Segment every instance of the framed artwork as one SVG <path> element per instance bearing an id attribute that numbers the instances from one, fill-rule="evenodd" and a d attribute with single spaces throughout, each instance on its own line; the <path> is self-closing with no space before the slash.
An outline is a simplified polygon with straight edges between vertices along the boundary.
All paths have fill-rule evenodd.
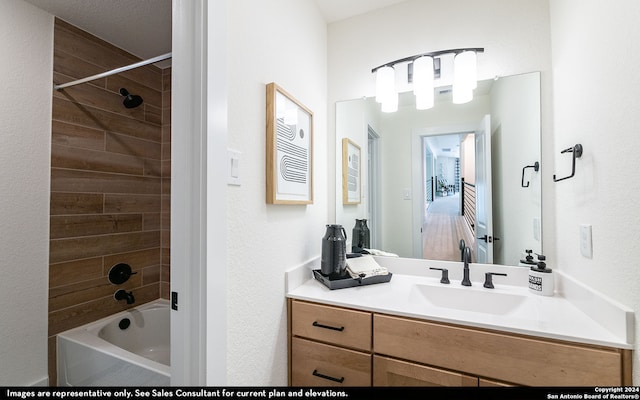
<path id="1" fill-rule="evenodd" d="M 266 175 L 266 203 L 271 204 L 313 204 L 313 113 L 275 83 L 269 83 L 266 87 L 267 96 L 266 101 L 267 108 Z"/>
<path id="2" fill-rule="evenodd" d="M 359 204 L 361 201 L 361 156 L 360 147 L 348 138 L 344 138 L 342 141 L 342 182 L 343 204 Z"/>

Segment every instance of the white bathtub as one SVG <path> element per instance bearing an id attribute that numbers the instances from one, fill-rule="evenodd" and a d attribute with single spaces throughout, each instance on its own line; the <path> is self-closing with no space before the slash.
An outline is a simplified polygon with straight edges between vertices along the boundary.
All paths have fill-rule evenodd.
<path id="1" fill-rule="evenodd" d="M 60 333 L 57 338 L 57 362 L 58 386 L 168 386 L 170 382 L 170 310 L 168 300 L 159 299 L 129 310 L 121 312 L 92 323 Z"/>

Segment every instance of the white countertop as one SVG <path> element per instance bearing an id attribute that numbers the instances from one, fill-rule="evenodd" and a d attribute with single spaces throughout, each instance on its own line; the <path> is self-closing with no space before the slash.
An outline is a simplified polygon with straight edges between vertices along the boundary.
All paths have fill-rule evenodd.
<path id="1" fill-rule="evenodd" d="M 471 265 L 472 287 L 462 287 L 457 269 L 461 269 L 461 263 L 430 262 L 428 265 L 449 268 L 451 285 L 440 284 L 440 272 L 425 268 L 424 260 L 403 262 L 404 259 L 386 260 L 376 257 L 378 261 L 394 273 L 390 282 L 341 289 L 331 290 L 313 278 L 311 265 L 304 266 L 291 274 L 297 275 L 298 285 L 289 276 L 287 297 L 368 311 L 495 330 L 561 340 L 633 350 L 633 312 L 604 297 L 594 297 L 594 293 L 558 273 L 556 277 L 557 283 L 569 296 L 559 292 L 550 297 L 537 295 L 530 292 L 523 282 L 529 271 L 525 268 L 500 266 Z M 518 305 L 498 312 L 483 309 L 483 305 L 467 304 L 476 311 L 461 310 L 455 307 L 466 307 L 465 300 L 482 299 L 485 294 L 500 296 L 494 304 L 501 307 L 512 296 L 519 301 Z M 509 272 L 510 278 L 494 277 L 495 290 L 483 288 L 484 272 Z M 425 299 L 425 293 L 432 298 L 445 289 L 449 296 L 449 287 L 454 294 L 451 301 L 437 305 Z M 587 304 L 582 304 L 582 299 L 589 299 Z"/>

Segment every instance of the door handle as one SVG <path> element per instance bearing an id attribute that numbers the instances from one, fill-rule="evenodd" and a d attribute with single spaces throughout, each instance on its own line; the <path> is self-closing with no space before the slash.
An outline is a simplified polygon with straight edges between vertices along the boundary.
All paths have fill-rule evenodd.
<path id="1" fill-rule="evenodd" d="M 482 240 L 488 243 L 492 243 L 494 241 L 494 238 L 492 236 L 485 235 L 482 237 L 478 237 L 478 239 Z M 496 239 L 495 240 L 499 240 L 499 238 L 495 238 Z"/>

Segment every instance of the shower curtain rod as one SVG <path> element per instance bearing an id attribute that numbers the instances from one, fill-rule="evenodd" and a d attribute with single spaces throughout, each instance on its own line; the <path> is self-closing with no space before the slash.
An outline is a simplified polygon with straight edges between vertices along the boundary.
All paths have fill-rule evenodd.
<path id="1" fill-rule="evenodd" d="M 156 62 L 164 60 L 172 57 L 172 53 L 171 52 L 146 60 L 142 61 L 126 66 L 121 67 L 85 78 L 81 79 L 58 85 L 54 85 L 54 90 L 60 90 L 68 87 L 87 82 L 112 75 L 132 69 L 133 69 Z"/>

